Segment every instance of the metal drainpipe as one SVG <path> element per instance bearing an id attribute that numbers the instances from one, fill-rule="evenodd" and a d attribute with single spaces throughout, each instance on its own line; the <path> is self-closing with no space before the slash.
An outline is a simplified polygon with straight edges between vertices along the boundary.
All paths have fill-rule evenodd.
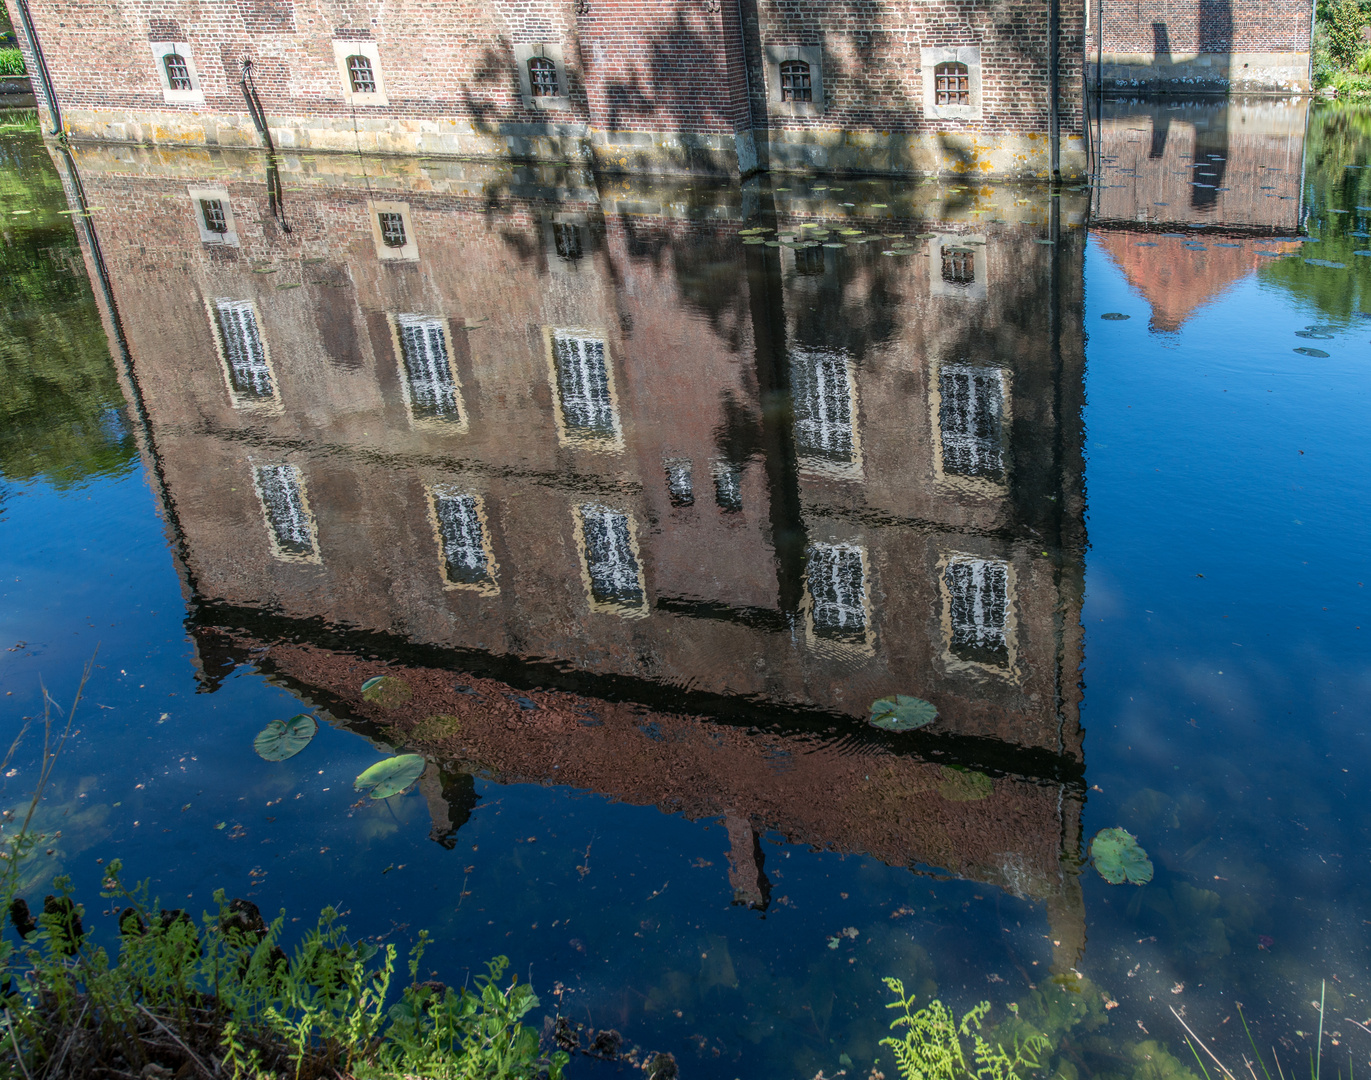
<path id="1" fill-rule="evenodd" d="M 1060 90 L 1059 55 L 1060 0 L 1049 0 L 1049 54 L 1050 76 L 1050 144 L 1049 152 L 1052 181 L 1057 184 L 1061 182 L 1060 159 L 1060 119 L 1058 98 Z"/>
<path id="2" fill-rule="evenodd" d="M 17 0 L 15 5 L 37 69 L 36 73 L 41 84 L 54 126 L 53 135 L 61 134 L 64 130 L 60 109 L 41 47 L 26 0 Z"/>

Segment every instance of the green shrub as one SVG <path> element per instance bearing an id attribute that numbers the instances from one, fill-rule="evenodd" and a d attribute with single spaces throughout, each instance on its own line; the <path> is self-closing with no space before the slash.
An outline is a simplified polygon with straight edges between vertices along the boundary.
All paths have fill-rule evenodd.
<path id="1" fill-rule="evenodd" d="M 1358 0 L 1337 0 L 1329 7 L 1327 28 L 1329 53 L 1333 62 L 1338 68 L 1351 68 L 1364 47 L 1360 32 L 1367 21 Z"/>
<path id="2" fill-rule="evenodd" d="M 21 51 L 16 47 L 0 48 L 0 76 L 12 77 L 26 75 L 26 69 Z"/>

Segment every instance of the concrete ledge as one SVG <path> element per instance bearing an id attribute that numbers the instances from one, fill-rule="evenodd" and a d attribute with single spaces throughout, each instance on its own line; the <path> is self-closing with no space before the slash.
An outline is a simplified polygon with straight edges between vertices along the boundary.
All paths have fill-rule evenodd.
<path id="1" fill-rule="evenodd" d="M 31 95 L 33 91 L 30 78 L 26 76 L 5 76 L 0 78 L 0 95 Z"/>
<path id="2" fill-rule="evenodd" d="M 541 163 L 590 168 L 603 173 L 736 178 L 767 168 L 788 172 L 848 172 L 900 176 L 967 176 L 1008 179 L 1043 179 L 1049 175 L 1049 140 L 1045 133 L 988 133 L 958 130 L 907 133 L 761 129 L 737 133 L 705 133 L 596 130 L 582 123 L 483 123 L 467 119 L 358 117 L 355 126 L 351 118 L 270 118 L 272 139 L 280 154 L 315 153 Z M 73 110 L 64 111 L 67 134 L 74 141 L 228 150 L 261 148 L 262 140 L 246 113 Z M 1078 136 L 1062 137 L 1062 176 L 1076 178 L 1086 171 L 1084 141 Z"/>
<path id="3" fill-rule="evenodd" d="M 1165 56 L 1142 53 L 1105 52 L 1103 59 L 1103 90 L 1109 95 L 1151 93 L 1191 95 L 1236 94 L 1282 96 L 1310 93 L 1310 58 L 1307 52 L 1176 53 Z M 1097 64 L 1090 62 L 1092 79 Z"/>

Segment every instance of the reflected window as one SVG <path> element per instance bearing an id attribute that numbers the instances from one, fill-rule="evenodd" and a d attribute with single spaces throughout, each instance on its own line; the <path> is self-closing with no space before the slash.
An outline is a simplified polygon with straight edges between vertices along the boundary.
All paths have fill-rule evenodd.
<path id="1" fill-rule="evenodd" d="M 670 502 L 673 507 L 686 507 L 694 504 L 692 466 L 692 462 L 683 458 L 665 461 L 666 482 Z"/>
<path id="2" fill-rule="evenodd" d="M 935 101 L 937 105 L 971 105 L 971 99 L 969 70 L 966 64 L 958 62 L 946 62 L 937 65 L 934 70 L 935 88 Z"/>
<path id="3" fill-rule="evenodd" d="M 644 593 L 638 559 L 633 545 L 630 521 L 627 515 L 602 505 L 586 504 L 579 507 L 586 566 L 592 599 L 599 604 L 640 607 L 644 604 Z"/>
<path id="4" fill-rule="evenodd" d="M 568 261 L 575 261 L 580 259 L 583 253 L 580 226 L 574 223 L 553 223 L 553 230 L 555 249 L 558 256 Z"/>
<path id="5" fill-rule="evenodd" d="M 716 462 L 714 469 L 714 481 L 716 505 L 726 513 L 740 512 L 743 508 L 741 489 L 742 467 L 738 464 L 726 461 Z"/>
<path id="6" fill-rule="evenodd" d="M 845 356 L 836 352 L 794 349 L 790 357 L 790 373 L 796 446 L 801 456 L 822 458 L 845 464 L 856 461 L 856 443 L 853 388 L 850 366 Z"/>
<path id="7" fill-rule="evenodd" d="M 820 246 L 798 248 L 794 253 L 795 267 L 795 273 L 802 275 L 811 276 L 824 274 L 826 267 L 824 249 Z"/>
<path id="8" fill-rule="evenodd" d="M 202 218 L 206 231 L 219 234 L 225 234 L 228 230 L 227 219 L 222 200 L 216 199 L 201 199 L 200 204 Z"/>
<path id="9" fill-rule="evenodd" d="M 286 558 L 310 558 L 317 555 L 314 532 L 304 492 L 303 478 L 298 467 L 291 464 L 269 464 L 254 467 L 254 480 L 276 556 Z"/>
<path id="10" fill-rule="evenodd" d="M 865 644 L 867 627 L 865 568 L 862 549 L 858 545 L 815 543 L 808 551 L 806 581 L 811 601 L 811 617 L 814 635 L 819 638 L 849 644 Z"/>
<path id="11" fill-rule="evenodd" d="M 357 94 L 374 94 L 377 90 L 374 71 L 370 57 L 363 55 L 351 55 L 346 58 L 346 66 L 352 93 Z"/>
<path id="12" fill-rule="evenodd" d="M 444 320 L 410 314 L 398 316 L 396 320 L 402 365 L 411 412 L 415 419 L 463 420 L 459 383 L 449 355 L 446 328 Z"/>
<path id="13" fill-rule="evenodd" d="M 605 344 L 603 340 L 566 331 L 553 331 L 552 342 L 556 378 L 563 422 L 569 435 L 603 437 L 617 436 L 617 422 L 610 387 Z"/>
<path id="14" fill-rule="evenodd" d="M 445 579 L 450 584 L 480 588 L 494 585 L 494 568 L 480 500 L 478 496 L 440 488 L 432 491 L 433 508 L 441 544 Z"/>
<path id="15" fill-rule="evenodd" d="M 556 97 L 560 95 L 558 77 L 555 62 L 544 57 L 533 57 L 528 61 L 529 81 L 532 97 Z"/>
<path id="16" fill-rule="evenodd" d="M 975 283 L 974 253 L 971 249 L 946 247 L 942 249 L 941 264 L 941 275 L 943 281 L 956 286 L 965 287 Z"/>
<path id="17" fill-rule="evenodd" d="M 194 89 L 188 64 L 185 57 L 173 51 L 164 55 L 163 62 L 169 90 L 176 91 L 190 91 Z"/>
<path id="18" fill-rule="evenodd" d="M 780 63 L 781 101 L 812 102 L 813 96 L 810 65 L 803 61 L 793 60 Z"/>
<path id="19" fill-rule="evenodd" d="M 264 400 L 274 397 L 275 388 L 253 302 L 221 298 L 215 301 L 215 320 L 232 390 L 236 396 L 248 399 Z"/>
<path id="20" fill-rule="evenodd" d="M 380 226 L 383 243 L 389 248 L 402 248 L 406 246 L 407 236 L 402 213 L 389 211 L 378 212 L 378 221 Z"/>
<path id="21" fill-rule="evenodd" d="M 1005 385 L 1003 372 L 999 369 L 979 367 L 966 364 L 949 364 L 942 367 L 939 373 L 940 412 L 939 417 L 943 469 L 945 473 L 1003 481 L 1005 477 L 1004 423 Z"/>
<path id="22" fill-rule="evenodd" d="M 998 667 L 1008 667 L 1007 617 L 1008 613 L 1008 564 L 1002 560 L 958 557 L 948 561 L 944 575 L 949 600 L 951 636 L 950 651 L 958 659 Z"/>

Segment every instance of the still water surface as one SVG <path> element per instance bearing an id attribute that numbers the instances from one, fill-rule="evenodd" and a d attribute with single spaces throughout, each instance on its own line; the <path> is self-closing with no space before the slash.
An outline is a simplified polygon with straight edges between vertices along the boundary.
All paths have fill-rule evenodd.
<path id="1" fill-rule="evenodd" d="M 402 947 L 427 927 L 433 971 L 452 983 L 498 952 L 571 1018 L 677 1056 L 687 1077 L 868 1075 L 886 1027 L 884 975 L 962 1008 L 987 997 L 1007 1038 L 1011 1006 L 1055 1043 L 1049 1067 L 1067 1077 L 1177 1076 L 1193 1064 L 1172 1006 L 1234 1064 L 1243 1041 L 1235 1005 L 1290 1068 L 1314 1049 L 1319 988 L 1327 980 L 1326 1057 L 1371 1065 L 1367 988 L 1368 564 L 1371 373 L 1371 111 L 1265 104 L 1105 106 L 1098 181 L 1076 189 L 771 177 L 732 187 L 596 179 L 576 170 L 499 170 L 439 160 L 283 158 L 279 207 L 256 154 L 83 147 L 66 159 L 20 122 L 0 131 L 3 646 L 4 737 L 41 710 L 40 678 L 65 703 L 98 642 L 98 665 L 38 825 L 50 834 L 32 882 L 69 872 L 94 913 L 102 860 L 118 856 L 171 906 L 205 905 L 216 886 L 301 917 L 336 903 L 356 932 Z M 1146 886 L 1108 885 L 1086 859 L 1091 836 L 1113 826 L 1135 833 L 1156 868 Z M 375 802 L 353 792 L 353 777 L 393 750 L 423 753 L 429 769 L 409 794 Z M 252 739 L 267 722 L 307 712 L 322 723 L 309 747 L 284 763 L 258 758 Z M 870 727 L 870 703 L 899 693 L 933 702 L 939 719 L 912 733 Z M 30 744 L 5 792 L 17 804 L 35 770 Z M 385 674 L 404 685 L 386 701 L 366 700 L 362 682 Z"/>

